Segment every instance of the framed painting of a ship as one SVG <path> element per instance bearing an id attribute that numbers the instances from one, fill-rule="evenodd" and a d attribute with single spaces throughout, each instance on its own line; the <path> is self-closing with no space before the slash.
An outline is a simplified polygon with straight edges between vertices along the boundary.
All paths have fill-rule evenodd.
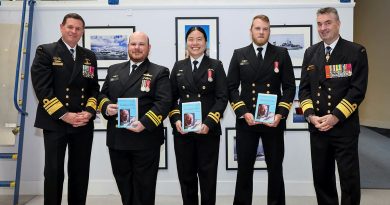
<path id="1" fill-rule="evenodd" d="M 82 41 L 83 43 L 83 47 L 87 48 L 91 50 L 96 54 L 97 60 L 98 68 L 106 68 L 113 64 L 120 63 L 128 60 L 128 41 L 130 36 L 135 30 L 135 26 L 91 26 L 89 27 L 85 27 L 84 33 Z"/>
<path id="2" fill-rule="evenodd" d="M 312 45 L 312 25 L 271 25 L 271 33 L 269 41 L 271 44 L 287 48 L 292 61 L 293 67 L 297 68 L 301 67 L 304 55 L 305 50 Z"/>

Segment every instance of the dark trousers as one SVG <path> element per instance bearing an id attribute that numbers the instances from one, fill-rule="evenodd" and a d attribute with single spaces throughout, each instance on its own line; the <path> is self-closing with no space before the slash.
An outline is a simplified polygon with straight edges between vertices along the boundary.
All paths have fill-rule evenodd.
<path id="1" fill-rule="evenodd" d="M 233 205 L 252 205 L 253 189 L 253 179 L 254 165 L 256 158 L 257 149 L 259 142 L 259 138 L 261 137 L 264 150 L 266 165 L 267 163 L 268 178 L 268 182 L 267 205 L 285 205 L 285 192 L 282 166 L 284 155 L 284 135 L 283 130 L 276 129 L 270 132 L 255 132 L 242 128 L 238 128 L 236 134 L 236 145 L 238 165 L 237 178 Z"/>
<path id="2" fill-rule="evenodd" d="M 43 131 L 44 135 L 45 159 L 44 176 L 44 205 L 60 205 L 61 203 L 63 189 L 64 171 L 64 161 L 66 149 L 68 146 L 68 165 L 67 169 L 68 175 L 68 205 L 83 205 L 86 203 L 89 175 L 91 150 L 93 139 L 93 129 L 87 132 L 67 134 L 66 132 L 49 131 L 45 130 Z"/>
<path id="3" fill-rule="evenodd" d="M 315 191 L 316 191 L 318 205 L 338 205 L 339 203 L 336 187 L 335 168 L 335 161 L 337 162 L 338 172 L 340 177 L 341 195 L 341 205 L 359 205 L 361 196 L 360 187 L 359 158 L 358 160 L 358 136 L 331 136 L 321 133 L 311 133 L 310 137 L 311 141 L 311 152 L 313 175 Z"/>
<path id="4" fill-rule="evenodd" d="M 201 205 L 215 205 L 216 201 L 216 189 L 217 173 L 219 149 L 220 140 L 220 136 L 213 134 L 201 135 L 193 133 L 189 133 L 184 135 L 179 134 L 175 134 L 174 139 L 174 144 L 177 166 L 178 175 L 180 183 L 183 202 L 183 205 L 199 205 L 198 194 L 198 179 L 199 183 L 201 196 Z"/>
<path id="5" fill-rule="evenodd" d="M 121 197 L 123 205 L 155 205 L 155 197 L 156 183 L 159 164 L 160 152 L 160 146 L 144 150 L 121 150 L 109 149 L 110 158 L 113 172 Z"/>

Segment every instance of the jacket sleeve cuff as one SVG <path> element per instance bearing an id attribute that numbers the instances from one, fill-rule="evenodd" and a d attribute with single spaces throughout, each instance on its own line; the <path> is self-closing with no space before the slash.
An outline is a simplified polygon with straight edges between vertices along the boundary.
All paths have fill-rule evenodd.
<path id="1" fill-rule="evenodd" d="M 162 115 L 157 115 L 151 110 L 149 110 L 145 115 L 145 116 L 140 119 L 140 121 L 145 127 L 148 131 L 152 131 L 162 123 L 163 117 Z"/>
<path id="2" fill-rule="evenodd" d="M 279 102 L 276 114 L 278 114 L 282 115 L 283 118 L 287 118 L 288 115 L 292 105 L 292 103 L 280 102 Z"/>

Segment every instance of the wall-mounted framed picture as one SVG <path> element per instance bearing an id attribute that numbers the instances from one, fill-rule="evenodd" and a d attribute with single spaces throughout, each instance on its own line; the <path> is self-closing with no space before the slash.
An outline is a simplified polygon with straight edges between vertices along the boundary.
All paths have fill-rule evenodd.
<path id="1" fill-rule="evenodd" d="M 99 109 L 96 114 L 96 117 L 94 121 L 94 131 L 106 131 L 107 129 L 107 121 L 100 112 Z M 98 82 L 100 86 L 100 91 L 104 83 L 104 79 L 102 80 L 99 79 Z"/>
<path id="2" fill-rule="evenodd" d="M 96 54 L 97 60 L 97 66 L 100 68 L 104 68 L 108 67 L 113 64 L 120 63 L 128 60 L 128 41 L 130 36 L 135 30 L 135 26 L 92 26 L 90 27 L 85 27 L 83 38 L 83 47 L 87 48 L 91 50 Z"/>
<path id="3" fill-rule="evenodd" d="M 294 96 L 293 104 L 291 108 L 288 116 L 286 122 L 286 130 L 293 131 L 295 130 L 296 131 L 308 130 L 308 124 L 303 114 L 303 111 L 300 105 L 299 100 L 298 93 L 299 91 L 300 79 L 295 79 L 296 89 L 295 98 Z"/>
<path id="4" fill-rule="evenodd" d="M 168 144 L 167 137 L 167 127 L 164 127 L 164 143 L 160 148 L 160 156 L 159 165 L 159 169 L 168 169 L 168 147 L 167 142 Z"/>
<path id="5" fill-rule="evenodd" d="M 226 143 L 226 170 L 237 170 L 238 166 L 237 161 L 236 138 L 236 129 L 232 127 L 227 127 L 226 129 L 225 127 Z M 266 169 L 265 157 L 261 139 L 259 141 L 258 149 L 257 147 L 256 161 L 254 165 L 254 169 L 257 170 L 262 170 Z"/>
<path id="6" fill-rule="evenodd" d="M 207 36 L 207 43 L 206 54 L 210 57 L 215 59 L 219 59 L 219 19 L 218 17 L 176 17 L 176 60 L 182 60 L 188 57 L 186 46 L 186 41 L 185 37 L 186 33 L 191 27 L 196 26 L 202 27 L 205 31 Z"/>
<path id="7" fill-rule="evenodd" d="M 107 67 L 101 68 L 99 67 L 97 71 L 98 73 L 98 78 L 100 82 L 100 80 L 104 81 L 107 75 L 108 69 Z M 100 89 L 102 87 L 101 85 Z"/>
<path id="8" fill-rule="evenodd" d="M 271 25 L 271 33 L 269 41 L 272 44 L 283 47 L 287 48 L 292 61 L 293 66 L 294 68 L 303 66 L 302 65 L 305 50 L 312 45 L 312 25 Z"/>

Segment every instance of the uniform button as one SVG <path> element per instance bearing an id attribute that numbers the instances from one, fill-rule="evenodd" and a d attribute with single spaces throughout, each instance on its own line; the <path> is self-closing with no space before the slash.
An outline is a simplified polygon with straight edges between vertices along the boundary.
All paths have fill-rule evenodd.
<path id="1" fill-rule="evenodd" d="M 69 104 L 67 103 L 64 105 L 69 106 Z"/>
<path id="2" fill-rule="evenodd" d="M 81 91 L 84 91 L 84 88 L 81 88 Z"/>
<path id="3" fill-rule="evenodd" d="M 257 92 L 254 90 L 252 90 L 252 93 L 255 94 Z"/>
<path id="4" fill-rule="evenodd" d="M 317 96 L 320 96 L 320 93 L 317 93 Z"/>
<path id="5" fill-rule="evenodd" d="M 319 111 L 319 108 L 316 108 L 317 111 Z"/>
<path id="6" fill-rule="evenodd" d="M 333 89 L 329 88 L 328 87 L 328 91 L 331 91 Z"/>
<path id="7" fill-rule="evenodd" d="M 185 86 L 182 86 L 182 89 L 185 90 Z"/>
<path id="8" fill-rule="evenodd" d="M 84 95 L 82 95 L 81 98 L 84 98 Z"/>
<path id="9" fill-rule="evenodd" d="M 206 88 L 206 86 L 202 86 L 202 89 L 205 90 Z"/>
<path id="10" fill-rule="evenodd" d="M 85 105 L 83 104 L 85 103 L 81 103 L 81 106 Z"/>
<path id="11" fill-rule="evenodd" d="M 255 87 L 255 83 L 252 83 L 252 86 Z"/>
<path id="12" fill-rule="evenodd" d="M 69 88 L 66 88 L 66 91 L 69 91 Z"/>
<path id="13" fill-rule="evenodd" d="M 269 82 L 266 86 L 269 87 L 270 87 L 270 86 Z"/>
<path id="14" fill-rule="evenodd" d="M 318 89 L 321 89 L 321 86 L 319 86 Z"/>
<path id="15" fill-rule="evenodd" d="M 188 99 L 190 97 L 188 93 L 186 96 Z"/>
<path id="16" fill-rule="evenodd" d="M 69 98 L 69 96 L 67 95 L 64 97 Z"/>
<path id="17" fill-rule="evenodd" d="M 318 101 L 317 99 L 316 104 L 320 104 L 319 99 Z"/>
<path id="18" fill-rule="evenodd" d="M 332 103 L 328 102 L 328 106 L 331 106 L 331 104 Z"/>
<path id="19" fill-rule="evenodd" d="M 198 94 L 199 99 L 201 96 L 201 94 Z"/>
<path id="20" fill-rule="evenodd" d="M 253 108 L 257 107 L 255 106 L 257 105 L 253 104 Z"/>
<path id="21" fill-rule="evenodd" d="M 270 91 L 266 91 L 267 94 L 270 94 Z"/>
<path id="22" fill-rule="evenodd" d="M 256 101 L 256 98 L 252 98 L 253 101 Z"/>
<path id="23" fill-rule="evenodd" d="M 331 95 L 328 95 L 328 99 L 331 99 Z"/>
<path id="24" fill-rule="evenodd" d="M 327 110 L 327 113 L 330 114 L 332 112 L 329 110 Z"/>

